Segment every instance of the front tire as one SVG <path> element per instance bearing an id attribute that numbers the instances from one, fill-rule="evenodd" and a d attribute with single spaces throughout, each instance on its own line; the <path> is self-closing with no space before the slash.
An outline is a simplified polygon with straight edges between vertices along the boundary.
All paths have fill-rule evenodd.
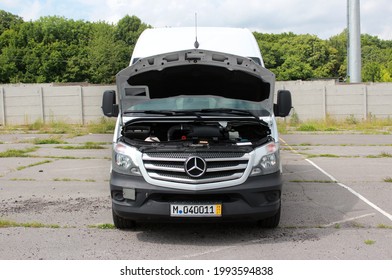
<path id="1" fill-rule="evenodd" d="M 259 221 L 258 224 L 261 228 L 271 228 L 269 229 L 275 228 L 279 225 L 281 213 L 281 206 L 279 206 L 279 209 L 277 213 L 273 216 Z"/>
<path id="2" fill-rule="evenodd" d="M 135 229 L 136 224 L 133 220 L 125 219 L 117 215 L 112 208 L 112 211 L 113 221 L 116 228 L 121 229 Z"/>

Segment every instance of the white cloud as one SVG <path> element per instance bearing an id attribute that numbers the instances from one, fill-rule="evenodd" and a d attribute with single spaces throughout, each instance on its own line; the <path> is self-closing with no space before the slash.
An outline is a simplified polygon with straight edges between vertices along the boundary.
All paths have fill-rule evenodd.
<path id="1" fill-rule="evenodd" d="M 341 32 L 346 26 L 346 10 L 347 4 L 346 0 L 276 0 L 272 1 L 250 0 L 29 0 L 25 1 L 17 0 L 1 0 L 0 9 L 4 9 L 21 16 L 28 20 L 47 15 L 58 15 L 75 19 L 83 19 L 91 21 L 105 21 L 115 23 L 127 14 L 138 16 L 144 22 L 156 27 L 173 26 L 194 26 L 194 13 L 197 12 L 199 26 L 220 26 L 243 27 L 262 32 L 275 33 L 287 32 L 316 34 L 322 38 L 328 38 Z M 361 0 L 361 7 L 362 31 L 386 39 L 392 39 L 391 25 L 392 21 L 392 6 L 389 0 Z"/>
<path id="2" fill-rule="evenodd" d="M 26 20 L 35 20 L 39 18 L 42 15 L 43 7 L 42 1 L 36 0 L 32 1 L 24 2 L 22 5 L 23 9 L 22 7 L 20 14 L 19 15 Z"/>

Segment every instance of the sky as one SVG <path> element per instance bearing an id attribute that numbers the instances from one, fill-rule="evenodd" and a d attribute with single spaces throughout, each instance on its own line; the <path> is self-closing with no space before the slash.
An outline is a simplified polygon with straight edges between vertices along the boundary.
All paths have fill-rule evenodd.
<path id="1" fill-rule="evenodd" d="M 342 0 L 0 0 L 0 9 L 22 17 L 26 21 L 38 19 L 43 16 L 61 16 L 69 19 L 91 21 L 101 21 L 116 23 L 127 14 L 139 17 L 142 21 L 155 27 L 165 27 L 194 26 L 196 12 L 198 20 L 198 26 L 215 26 L 248 28 L 252 31 L 256 31 L 264 33 L 272 33 L 293 32 L 297 34 L 313 34 L 323 39 L 327 39 L 342 32 L 347 24 L 347 0 Z M 392 5 L 390 0 L 360 0 L 361 6 L 361 32 L 369 34 L 387 40 L 392 40 Z"/>

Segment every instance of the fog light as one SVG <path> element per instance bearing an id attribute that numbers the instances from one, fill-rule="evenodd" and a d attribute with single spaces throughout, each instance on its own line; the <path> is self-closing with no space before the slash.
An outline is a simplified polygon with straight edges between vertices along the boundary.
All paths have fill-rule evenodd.
<path id="1" fill-rule="evenodd" d="M 265 197 L 268 202 L 273 202 L 278 200 L 280 196 L 279 192 L 277 191 L 270 191 L 272 192 L 267 192 L 265 193 Z"/>
<path id="2" fill-rule="evenodd" d="M 113 195 L 114 200 L 119 201 L 124 201 L 123 193 L 118 191 L 116 192 L 114 192 Z"/>

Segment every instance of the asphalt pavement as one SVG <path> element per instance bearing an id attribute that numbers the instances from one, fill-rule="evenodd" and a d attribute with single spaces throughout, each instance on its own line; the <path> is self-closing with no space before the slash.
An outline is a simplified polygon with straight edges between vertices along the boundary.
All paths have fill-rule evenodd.
<path id="1" fill-rule="evenodd" d="M 141 259 L 361 259 L 392 259 L 392 162 L 392 135 L 328 134 L 293 134 L 281 135 L 281 153 L 284 183 L 282 216 L 280 226 L 272 230 L 259 229 L 255 224 L 141 224 L 133 231 L 123 231 L 112 228 L 111 205 L 108 186 L 112 135 L 60 136 L 66 144 L 33 144 L 38 139 L 46 139 L 53 136 L 42 134 L 0 134 L 0 196 L 0 259 Z M 87 142 L 96 144 L 100 148 L 90 150 L 85 147 Z M 18 154 L 9 154 L 10 150 L 24 150 Z"/>

